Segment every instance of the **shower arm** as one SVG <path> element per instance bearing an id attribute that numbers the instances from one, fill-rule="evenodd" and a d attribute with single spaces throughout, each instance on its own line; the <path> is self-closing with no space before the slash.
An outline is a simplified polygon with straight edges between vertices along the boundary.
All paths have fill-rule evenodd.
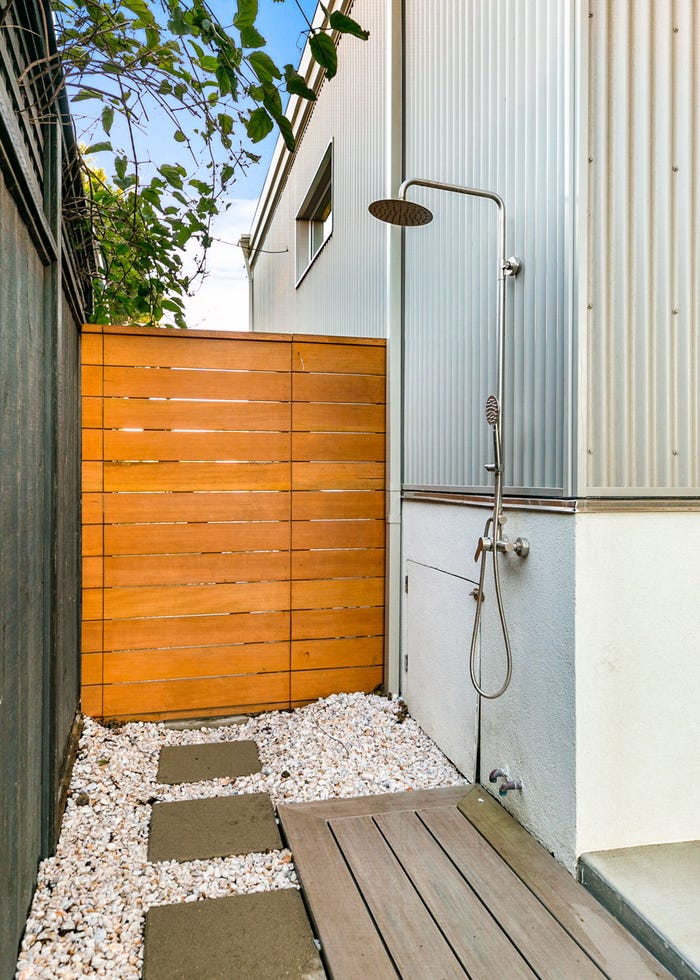
<path id="1" fill-rule="evenodd" d="M 506 277 L 517 276 L 520 269 L 520 261 L 513 257 L 507 259 L 505 249 L 506 221 L 505 204 L 502 198 L 494 192 L 420 178 L 411 178 L 402 182 L 397 197 L 401 200 L 406 200 L 406 191 L 413 186 L 425 187 L 492 201 L 498 207 L 498 243 L 499 263 L 497 279 L 498 287 L 498 309 L 497 318 L 498 326 L 497 349 L 497 396 L 502 412 L 503 408 L 505 344 Z M 503 438 L 501 421 L 499 418 L 499 430 L 498 434 L 501 451 L 501 458 L 503 458 Z"/>

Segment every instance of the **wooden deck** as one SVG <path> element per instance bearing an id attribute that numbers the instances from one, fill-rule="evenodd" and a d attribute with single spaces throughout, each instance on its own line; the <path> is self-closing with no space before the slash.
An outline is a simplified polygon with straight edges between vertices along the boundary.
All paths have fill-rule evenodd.
<path id="1" fill-rule="evenodd" d="M 336 980 L 378 980 L 400 977 L 410 980 L 441 980 L 445 978 L 549 978 L 561 980 L 609 977 L 630 980 L 671 976 L 547 852 L 477 785 L 467 792 L 464 787 L 278 807 L 281 820 L 293 857 L 329 976 Z"/>

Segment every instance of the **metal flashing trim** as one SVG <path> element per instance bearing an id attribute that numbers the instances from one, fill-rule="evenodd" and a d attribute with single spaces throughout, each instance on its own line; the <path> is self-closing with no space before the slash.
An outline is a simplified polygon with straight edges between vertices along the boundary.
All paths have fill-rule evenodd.
<path id="1" fill-rule="evenodd" d="M 676 498 L 589 498 L 504 497 L 504 510 L 534 510 L 542 512 L 574 514 L 585 513 L 650 513 L 673 512 L 700 512 L 700 499 Z M 479 494 L 417 490 L 409 490 L 402 491 L 402 500 L 411 502 L 446 503 L 462 506 L 485 508 L 493 506 L 493 497 Z"/>

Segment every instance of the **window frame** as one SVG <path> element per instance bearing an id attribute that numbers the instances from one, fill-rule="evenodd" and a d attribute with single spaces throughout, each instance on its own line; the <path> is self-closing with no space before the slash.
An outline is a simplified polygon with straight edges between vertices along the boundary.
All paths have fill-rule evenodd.
<path id="1" fill-rule="evenodd" d="M 302 203 L 295 216 L 296 242 L 296 274 L 295 289 L 299 286 L 325 247 L 333 233 L 333 180 L 334 176 L 333 159 L 333 141 L 331 140 L 326 148 Z"/>

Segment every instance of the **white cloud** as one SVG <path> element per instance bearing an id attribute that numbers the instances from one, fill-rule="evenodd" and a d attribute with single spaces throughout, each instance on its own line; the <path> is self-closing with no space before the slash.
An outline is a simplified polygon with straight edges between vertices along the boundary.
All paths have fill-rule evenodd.
<path id="1" fill-rule="evenodd" d="M 215 330 L 249 330 L 249 312 L 248 281 L 241 249 L 237 246 L 240 236 L 249 233 L 258 199 L 232 199 L 228 210 L 224 211 L 215 218 L 211 234 L 215 240 L 210 248 L 207 259 L 208 275 L 195 294 L 186 300 L 186 316 L 189 328 Z"/>

